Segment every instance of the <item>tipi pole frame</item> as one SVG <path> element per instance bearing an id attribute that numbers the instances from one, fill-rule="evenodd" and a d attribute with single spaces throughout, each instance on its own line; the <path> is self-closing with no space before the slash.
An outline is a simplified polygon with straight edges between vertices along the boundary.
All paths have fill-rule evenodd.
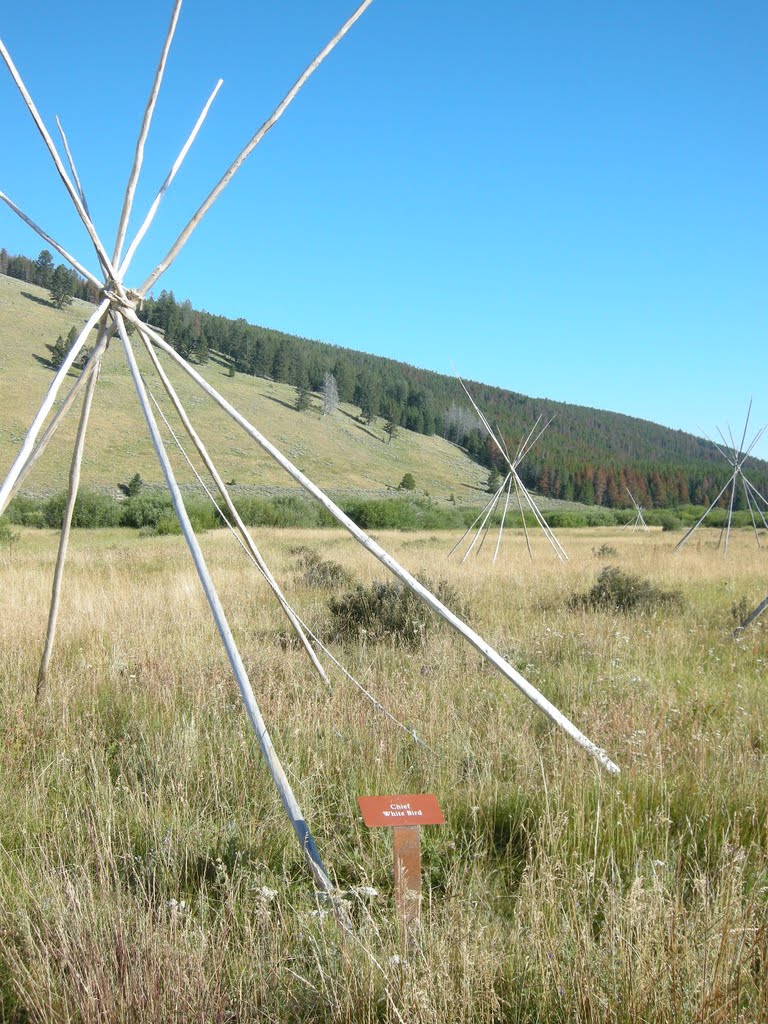
<path id="1" fill-rule="evenodd" d="M 540 414 L 525 439 L 521 441 L 515 460 L 511 460 L 505 444 L 496 435 L 489 422 L 476 403 L 462 378 L 456 373 L 457 378 L 472 406 L 498 450 L 501 454 L 519 486 L 539 525 L 543 530 L 557 556 L 561 562 L 568 561 L 568 556 L 563 547 L 557 539 L 538 508 L 533 501 L 517 472 L 517 468 L 523 458 L 550 425 L 554 417 L 549 420 L 532 440 L 535 430 L 544 414 Z M 532 557 L 531 547 L 529 543 L 529 553 Z"/>
<path id="2" fill-rule="evenodd" d="M 629 487 L 625 487 L 626 490 L 636 511 L 636 518 L 624 525 L 623 530 L 632 525 L 632 533 L 636 532 L 638 528 L 642 527 L 644 531 L 649 532 L 649 528 L 643 517 L 643 508 L 636 500 Z"/>
<path id="3" fill-rule="evenodd" d="M 39 699 L 47 684 L 49 666 L 55 643 L 63 577 L 67 555 L 73 517 L 79 488 L 83 455 L 88 425 L 98 373 L 98 366 L 90 376 L 86 389 L 71 463 L 66 506 L 64 512 L 53 582 L 45 643 L 37 678 L 35 700 Z M 101 327 L 102 336 L 106 335 L 106 322 Z"/>
<path id="4" fill-rule="evenodd" d="M 193 530 L 158 427 L 125 326 L 121 312 L 114 312 L 114 317 L 143 414 L 186 542 L 193 560 L 216 626 L 223 644 L 255 734 L 287 815 L 295 832 L 311 873 L 318 887 L 332 898 L 338 915 L 340 908 L 335 897 L 335 888 L 325 869 L 308 826 L 274 747 L 254 694 L 249 678 L 201 549 Z"/>
<path id="5" fill-rule="evenodd" d="M 437 598 L 359 527 L 321 490 L 269 441 L 232 405 L 167 343 L 154 331 L 143 325 L 153 344 L 164 352 L 178 365 L 266 452 L 298 483 L 309 493 L 367 550 L 438 615 L 446 621 L 492 664 L 536 706 L 576 742 L 591 754 L 609 772 L 618 774 L 619 768 L 561 712 L 480 636 L 440 602 Z M 140 322 L 135 312 L 130 308 L 126 315 L 137 327 Z"/>
<path id="6" fill-rule="evenodd" d="M 751 517 L 757 545 L 761 547 L 759 533 L 754 516 L 756 510 L 764 526 L 768 531 L 768 525 L 757 498 L 768 508 L 768 501 L 754 486 L 744 472 L 744 464 L 768 428 L 768 424 L 758 429 L 747 447 L 745 445 L 752 408 L 752 399 L 749 405 L 741 440 L 738 447 L 729 424 L 727 428 L 730 440 L 726 440 L 722 430 L 717 426 L 717 431 L 722 442 L 722 446 L 703 431 L 702 433 L 729 465 L 733 472 L 721 491 L 697 523 L 689 529 L 673 550 L 677 551 L 704 521 L 727 489 L 731 486 L 731 494 L 725 519 L 719 533 L 717 547 L 719 548 L 725 536 L 724 553 L 726 555 L 732 526 L 733 508 L 739 480 L 741 480 Z"/>
<path id="7" fill-rule="evenodd" d="M 216 487 L 251 556 L 258 566 L 300 641 L 322 681 L 330 688 L 329 680 L 297 617 L 267 565 L 235 506 L 225 482 L 219 473 L 205 445 L 193 425 L 146 335 L 140 330 L 139 332 L 154 368 L 176 412 Z"/>

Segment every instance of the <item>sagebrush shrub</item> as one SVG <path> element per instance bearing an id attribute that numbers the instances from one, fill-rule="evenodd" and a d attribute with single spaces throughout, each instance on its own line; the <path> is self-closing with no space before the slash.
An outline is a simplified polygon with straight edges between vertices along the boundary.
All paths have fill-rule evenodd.
<path id="1" fill-rule="evenodd" d="M 374 581 L 370 586 L 359 585 L 339 598 L 332 598 L 329 603 L 334 635 L 337 640 L 355 642 L 362 640 L 373 642 L 389 640 L 404 646 L 419 646 L 432 626 L 443 622 L 412 591 L 395 581 L 389 582 Z M 437 596 L 440 601 L 462 618 L 466 618 L 467 612 L 454 588 L 442 580 L 434 583 L 426 578 L 420 578 L 420 582 Z"/>
<path id="2" fill-rule="evenodd" d="M 573 595 L 569 602 L 570 607 L 592 610 L 611 610 L 625 612 L 651 612 L 658 609 L 680 609 L 683 605 L 682 594 L 678 591 L 665 590 L 635 574 L 625 572 L 614 566 L 606 566 L 601 571 L 594 585 L 585 593 Z"/>

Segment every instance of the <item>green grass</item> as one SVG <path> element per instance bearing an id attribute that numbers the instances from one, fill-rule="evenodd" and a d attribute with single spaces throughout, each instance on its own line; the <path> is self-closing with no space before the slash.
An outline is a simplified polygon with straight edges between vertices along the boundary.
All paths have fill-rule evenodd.
<path id="1" fill-rule="evenodd" d="M 153 1021 L 556 1022 L 686 1024 L 763 1021 L 768 1013 L 768 695 L 768 623 L 759 623 L 734 641 L 731 608 L 742 599 L 753 607 L 764 597 L 768 555 L 746 533 L 733 537 L 727 560 L 703 540 L 673 556 L 667 535 L 593 529 L 569 533 L 569 563 L 560 566 L 538 536 L 532 563 L 520 532 L 509 534 L 497 564 L 446 562 L 450 535 L 380 533 L 378 538 L 413 572 L 447 579 L 478 630 L 621 765 L 622 775 L 609 778 L 452 633 L 432 630 L 415 650 L 383 641 L 332 648 L 378 699 L 433 748 L 416 747 L 336 675 L 330 695 L 285 637 L 285 622 L 228 536 L 219 530 L 201 538 L 266 720 L 327 866 L 344 890 L 372 884 L 380 895 L 366 905 L 352 897 L 358 942 L 344 942 L 316 900 L 301 857 L 257 748 L 180 537 L 141 539 L 127 530 L 75 531 L 65 583 L 60 633 L 47 695 L 37 706 L 33 698 L 56 542 L 53 532 L 24 530 L 12 553 L 0 556 L 0 1021 Z M 447 826 L 423 830 L 424 905 L 421 938 L 405 953 L 392 906 L 391 839 L 385 830 L 364 830 L 355 804 L 358 793 L 436 792 L 446 814 Z M 253 536 L 299 613 L 324 637 L 331 626 L 329 591 L 306 576 L 307 549 L 333 562 L 366 586 L 386 572 L 339 531 L 262 531 Z M 615 548 L 610 562 L 662 589 L 682 591 L 684 605 L 637 614 L 572 606 L 570 598 L 594 585 L 604 563 L 593 552 L 603 543 Z"/>

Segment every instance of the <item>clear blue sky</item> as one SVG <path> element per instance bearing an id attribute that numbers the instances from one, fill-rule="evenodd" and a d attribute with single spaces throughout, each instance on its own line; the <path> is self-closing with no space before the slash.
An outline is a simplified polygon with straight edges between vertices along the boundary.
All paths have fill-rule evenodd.
<path id="1" fill-rule="evenodd" d="M 636 3 L 376 0 L 239 173 L 160 286 L 212 311 L 451 373 L 451 359 L 463 375 L 527 394 L 624 412 L 697 433 L 730 423 L 739 434 L 751 395 L 756 425 L 768 421 L 768 124 L 768 4 L 763 1 Z M 136 210 L 146 209 L 218 76 L 225 84 L 134 265 L 136 285 L 302 68 L 353 9 L 355 0 L 221 0 L 217 4 L 186 0 L 152 134 Z M 97 227 L 111 239 L 147 93 L 170 11 L 170 2 L 81 0 L 65 7 L 43 0 L 34 6 L 4 4 L 0 30 L 47 122 L 59 114 L 67 130 Z M 0 186 L 32 217 L 95 269 L 87 242 L 5 69 L 0 76 Z M 4 207 L 0 212 L 0 246 L 34 256 L 44 244 Z M 768 437 L 758 451 L 768 459 Z"/>

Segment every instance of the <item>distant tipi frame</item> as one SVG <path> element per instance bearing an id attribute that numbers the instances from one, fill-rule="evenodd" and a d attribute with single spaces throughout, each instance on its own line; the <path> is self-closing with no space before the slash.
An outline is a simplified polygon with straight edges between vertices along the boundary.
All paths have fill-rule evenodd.
<path id="1" fill-rule="evenodd" d="M 723 554 L 727 553 L 731 531 L 736 494 L 740 482 L 745 497 L 757 546 L 761 547 L 758 521 L 762 523 L 763 528 L 768 532 L 768 500 L 751 482 L 744 472 L 744 463 L 768 429 L 765 425 L 759 429 L 745 448 L 753 401 L 750 401 L 740 444 L 736 444 L 730 427 L 727 427 L 730 441 L 726 440 L 721 430 L 717 427 L 723 446 L 710 439 L 722 456 L 730 464 L 732 471 L 731 476 L 699 520 L 688 530 L 675 547 L 675 551 L 680 550 L 697 529 L 707 518 L 724 494 L 730 490 L 725 518 L 718 539 L 718 549 L 723 543 Z"/>
<path id="2" fill-rule="evenodd" d="M 627 492 L 635 509 L 636 514 L 635 517 L 625 524 L 624 529 L 631 528 L 633 533 L 640 529 L 646 532 L 651 532 L 645 520 L 643 515 L 645 508 L 638 504 L 629 488 L 627 487 Z"/>
<path id="3" fill-rule="evenodd" d="M 465 639 L 507 679 L 609 772 L 616 773 L 619 768 L 541 693 L 482 638 L 362 530 L 154 330 L 141 320 L 137 312 L 142 300 L 177 257 L 185 243 L 244 161 L 284 112 L 305 82 L 373 1 L 365 0 L 299 77 L 285 97 L 242 150 L 179 235 L 169 252 L 137 289 L 128 288 L 124 282 L 131 260 L 202 124 L 221 83 L 217 84 L 136 234 L 126 250 L 127 231 L 145 146 L 182 0 L 175 0 L 169 27 L 145 112 L 124 200 L 114 248 L 110 256 L 91 221 L 86 198 L 63 130 L 59 125 L 70 174 L 4 44 L 0 41 L 0 53 L 43 139 L 59 175 L 92 241 L 102 276 L 95 275 L 38 226 L 1 191 L 0 198 L 79 273 L 99 289 L 99 301 L 55 375 L 0 491 L 0 515 L 28 476 L 81 391 L 84 395 L 71 467 L 70 481 L 55 572 L 45 647 L 38 680 L 38 692 L 44 687 L 55 638 L 61 585 L 76 498 L 90 410 L 102 357 L 114 336 L 120 340 L 138 398 L 184 536 L 261 750 L 317 887 L 329 894 L 341 922 L 346 916 L 269 735 L 244 664 L 187 513 L 151 404 L 153 397 L 137 361 L 128 328 L 133 328 L 169 401 L 215 485 L 246 550 L 267 581 L 318 671 L 322 674 L 308 631 L 290 606 L 234 508 L 227 486 L 215 467 L 158 358 L 158 350 L 182 370 L 370 553 Z M 94 327 L 98 330 L 98 342 L 80 374 L 41 434 L 60 390 Z"/>
<path id="4" fill-rule="evenodd" d="M 494 431 L 474 400 L 462 378 L 457 373 L 457 378 L 482 424 L 507 466 L 507 471 L 498 488 L 476 518 L 448 554 L 448 558 L 463 545 L 474 529 L 474 534 L 462 558 L 463 565 L 479 540 L 476 555 L 482 550 L 489 532 L 493 514 L 503 499 L 504 504 L 499 531 L 492 561 L 496 562 L 498 556 L 512 492 L 514 488 L 529 556 L 534 557 L 523 502 L 528 507 L 560 562 L 568 561 L 568 556 L 517 472 L 521 462 L 552 422 L 553 416 L 539 428 L 543 415 L 539 416 L 528 434 L 522 437 L 514 458 L 511 457 L 505 440 L 500 431 Z"/>

